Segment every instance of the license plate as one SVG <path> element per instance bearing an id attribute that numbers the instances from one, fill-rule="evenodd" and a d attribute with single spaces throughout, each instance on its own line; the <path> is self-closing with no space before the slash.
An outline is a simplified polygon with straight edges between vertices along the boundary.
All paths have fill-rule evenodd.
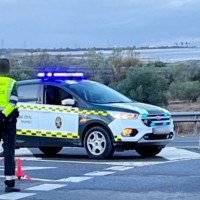
<path id="1" fill-rule="evenodd" d="M 166 134 L 170 133 L 170 126 L 158 126 L 153 128 L 153 133 L 156 134 Z"/>

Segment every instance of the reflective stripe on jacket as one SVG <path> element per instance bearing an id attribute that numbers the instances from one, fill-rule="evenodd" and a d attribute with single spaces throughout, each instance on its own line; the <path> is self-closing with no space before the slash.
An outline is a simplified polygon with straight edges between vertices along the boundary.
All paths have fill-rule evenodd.
<path id="1" fill-rule="evenodd" d="M 6 77 L 0 77 L 0 110 L 4 113 L 6 117 L 10 114 L 12 113 L 12 112 L 15 108 L 16 104 L 18 100 L 16 89 L 16 81 L 13 79 Z"/>

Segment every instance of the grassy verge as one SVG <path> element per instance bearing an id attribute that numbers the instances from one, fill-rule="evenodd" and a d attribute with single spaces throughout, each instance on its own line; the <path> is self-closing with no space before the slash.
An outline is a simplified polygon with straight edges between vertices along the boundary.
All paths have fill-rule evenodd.
<path id="1" fill-rule="evenodd" d="M 198 102 L 194 102 L 196 103 L 170 103 L 167 108 L 170 112 L 187 112 L 192 111 L 197 112 L 199 111 L 200 113 L 200 103 Z M 190 136 L 194 135 L 194 123 L 192 122 L 186 122 L 182 123 L 182 122 L 180 123 L 175 123 L 175 130 L 177 135 L 180 136 Z M 200 132 L 200 123 L 198 123 L 198 135 Z"/>

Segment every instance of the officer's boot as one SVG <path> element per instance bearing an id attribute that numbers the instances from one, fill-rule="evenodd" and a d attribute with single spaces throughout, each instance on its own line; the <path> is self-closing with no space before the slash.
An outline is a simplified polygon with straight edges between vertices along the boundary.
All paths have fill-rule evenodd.
<path id="1" fill-rule="evenodd" d="M 6 188 L 5 186 L 5 191 L 6 193 L 13 192 L 20 192 L 20 189 L 16 188 L 15 187 L 15 180 L 6 180 L 5 182 Z"/>

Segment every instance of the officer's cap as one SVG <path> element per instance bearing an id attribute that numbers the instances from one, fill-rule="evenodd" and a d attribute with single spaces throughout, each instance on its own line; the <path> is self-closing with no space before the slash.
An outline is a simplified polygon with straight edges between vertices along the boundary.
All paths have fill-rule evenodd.
<path id="1" fill-rule="evenodd" d="M 2 59 L 0 59 L 0 73 L 5 74 L 9 73 L 10 69 L 10 64 L 8 59 L 4 58 Z"/>

